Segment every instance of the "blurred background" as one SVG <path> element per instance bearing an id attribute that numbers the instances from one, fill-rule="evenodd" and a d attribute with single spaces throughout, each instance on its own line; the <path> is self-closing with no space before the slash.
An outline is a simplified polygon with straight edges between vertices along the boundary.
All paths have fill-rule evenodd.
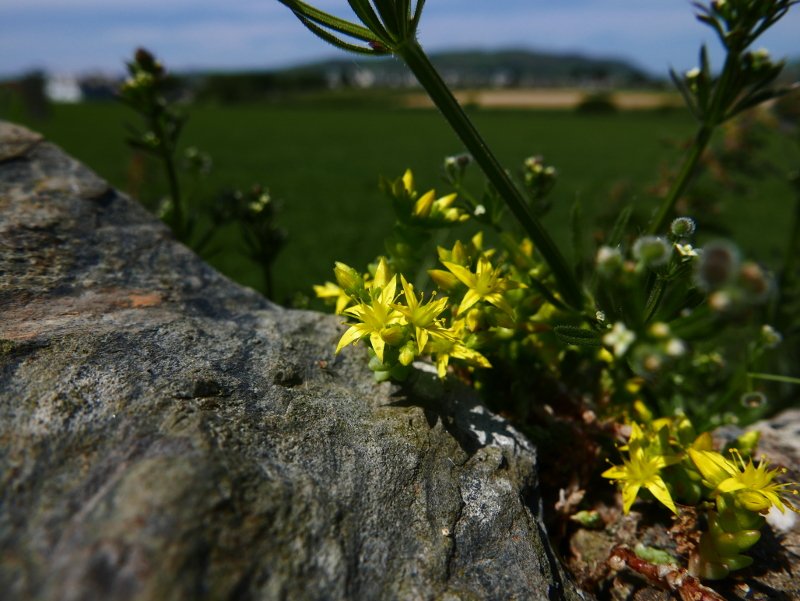
<path id="1" fill-rule="evenodd" d="M 212 205 L 260 183 L 278 208 L 273 223 L 289 235 L 272 268 L 273 298 L 284 305 L 309 306 L 312 285 L 331 279 L 335 259 L 362 269 L 382 250 L 394 218 L 377 184 L 379 175 L 395 178 L 411 167 L 419 189 L 449 193 L 440 176 L 444 157 L 464 150 L 408 71 L 397 60 L 346 55 L 313 36 L 276 0 L 242 0 L 234 4 L 201 0 L 4 0 L 0 6 L 0 118 L 21 122 L 41 132 L 116 186 L 156 210 L 166 191 L 165 176 L 155 160 L 128 145 L 126 124 L 139 126 L 139 115 L 114 99 L 136 47 L 145 46 L 167 67 L 169 99 L 187 118 L 176 155 L 193 147 L 209 154 L 211 162 L 181 174 L 193 203 Z M 591 223 L 606 224 L 623 205 L 634 202 L 639 220 L 645 224 L 676 168 L 696 125 L 668 78 L 670 66 L 681 73 L 695 66 L 700 45 L 707 42 L 714 65 L 721 68 L 721 47 L 708 28 L 696 22 L 690 2 L 676 0 L 428 0 L 419 33 L 422 44 L 505 166 L 517 175 L 525 158 L 538 154 L 559 173 L 546 223 L 558 241 L 568 242 L 570 207 L 577 194 Z M 747 254 L 768 265 L 779 257 L 790 223 L 794 194 L 785 174 L 800 165 L 791 110 L 759 111 L 729 124 L 719 135 L 703 162 L 703 170 L 682 207 L 703 225 L 705 236 L 735 236 Z M 215 266 L 242 284 L 266 291 L 265 273 L 246 251 L 235 225 L 230 223 L 216 230 L 201 252 Z M 800 11 L 796 8 L 761 40 L 775 58 L 787 57 L 784 82 L 800 81 Z M 317 7 L 350 19 L 346 0 L 317 0 Z M 468 227 L 436 242 L 445 246 L 473 232 Z M 467 182 L 478 191 L 484 179 L 473 166 Z"/>

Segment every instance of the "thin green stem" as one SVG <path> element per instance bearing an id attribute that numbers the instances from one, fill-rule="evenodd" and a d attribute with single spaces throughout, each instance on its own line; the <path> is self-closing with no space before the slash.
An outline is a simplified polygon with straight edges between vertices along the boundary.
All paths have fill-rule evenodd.
<path id="1" fill-rule="evenodd" d="M 153 132 L 160 143 L 161 147 L 161 154 L 166 173 L 173 206 L 173 230 L 178 239 L 188 242 L 183 240 L 184 235 L 189 233 L 184 231 L 185 227 L 183 208 L 183 199 L 181 198 L 180 187 L 177 171 L 174 160 L 174 150 L 163 127 L 157 111 L 151 117 L 151 121 Z"/>
<path id="2" fill-rule="evenodd" d="M 658 233 L 663 227 L 675 204 L 687 187 L 702 154 L 709 142 L 714 128 L 703 123 L 694 139 L 690 150 L 678 176 L 667 195 L 663 200 L 658 213 L 649 226 L 648 233 L 653 235 Z"/>
<path id="3" fill-rule="evenodd" d="M 800 385 L 800 379 L 791 377 L 768 374 L 758 373 L 748 373 L 747 375 L 749 378 L 773 381 Z"/>
<path id="4" fill-rule="evenodd" d="M 554 274 L 559 290 L 568 304 L 579 310 L 583 308 L 583 298 L 580 286 L 575 276 L 549 234 L 536 217 L 521 194 L 502 167 L 454 97 L 418 43 L 413 39 L 393 48 L 394 53 L 404 60 L 470 153 L 519 221 Z"/>

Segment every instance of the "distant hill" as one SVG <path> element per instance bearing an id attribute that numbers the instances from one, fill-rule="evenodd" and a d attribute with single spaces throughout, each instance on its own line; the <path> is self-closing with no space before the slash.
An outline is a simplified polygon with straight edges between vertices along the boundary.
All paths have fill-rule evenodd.
<path id="1" fill-rule="evenodd" d="M 781 80 L 786 83 L 793 83 L 800 82 L 800 58 L 794 58 L 788 62 L 781 76 Z"/>
<path id="2" fill-rule="evenodd" d="M 432 54 L 430 58 L 451 88 L 578 87 L 597 89 L 638 88 L 655 86 L 657 82 L 644 71 L 623 60 L 595 59 L 576 54 L 559 55 L 521 50 L 500 51 L 467 51 Z M 198 97 L 226 102 L 254 100 L 283 92 L 348 88 L 412 88 L 417 86 L 416 80 L 402 62 L 394 58 L 357 58 L 324 61 L 271 72 L 231 73 L 212 74 L 195 78 L 194 84 Z"/>

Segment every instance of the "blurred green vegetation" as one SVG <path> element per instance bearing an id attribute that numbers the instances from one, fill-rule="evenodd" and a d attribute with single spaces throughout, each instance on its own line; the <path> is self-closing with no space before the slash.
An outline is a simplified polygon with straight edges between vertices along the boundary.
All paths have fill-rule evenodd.
<path id="1" fill-rule="evenodd" d="M 394 219 L 387 201 L 377 188 L 378 176 L 396 177 L 409 167 L 414 171 L 419 189 L 447 192 L 438 172 L 445 156 L 462 152 L 462 147 L 439 114 L 432 110 L 355 107 L 261 105 L 191 106 L 182 143 L 210 153 L 214 162 L 212 173 L 203 181 L 197 197 L 210 196 L 225 186 L 247 189 L 257 181 L 268 187 L 273 198 L 285 201 L 278 223 L 289 231 L 290 242 L 275 264 L 275 299 L 288 301 L 296 290 L 311 295 L 311 285 L 331 280 L 334 259 L 362 268 L 379 254 Z M 678 110 L 583 114 L 571 112 L 476 110 L 471 115 L 505 166 L 515 174 L 526 157 L 539 154 L 558 169 L 559 179 L 552 196 L 556 206 L 546 220 L 555 238 L 569 254 L 569 209 L 576 195 L 580 195 L 590 232 L 593 219 L 608 209 L 610 196 L 633 201 L 644 216 L 659 204 L 646 189 L 658 183 L 661 169 L 676 166 L 682 151 L 674 144 L 691 137 L 696 126 L 688 112 Z M 46 121 L 23 120 L 122 190 L 128 190 L 137 164 L 125 142 L 124 122 L 137 122 L 131 110 L 112 104 L 56 105 Z M 722 220 L 747 254 L 768 264 L 778 257 L 787 236 L 793 198 L 787 182 L 772 175 L 738 193 L 725 190 Z M 211 264 L 241 283 L 263 290 L 260 272 L 231 248 L 240 243 L 231 229 L 219 234 L 221 252 L 209 258 Z M 791 161 L 778 134 L 771 134 L 763 153 L 788 168 Z M 482 187 L 483 178 L 474 166 L 467 180 L 476 190 Z M 450 241 L 463 234 L 458 229 L 450 234 Z"/>

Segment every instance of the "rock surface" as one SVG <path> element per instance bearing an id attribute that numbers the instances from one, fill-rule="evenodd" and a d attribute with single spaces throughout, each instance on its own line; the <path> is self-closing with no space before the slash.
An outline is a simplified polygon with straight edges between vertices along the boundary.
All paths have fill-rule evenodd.
<path id="1" fill-rule="evenodd" d="M 564 575 L 539 522 L 535 449 L 502 419 L 489 413 L 469 390 L 446 383 L 420 368 L 409 385 L 374 384 L 362 349 L 348 349 L 335 357 L 332 352 L 342 330 L 339 317 L 281 309 L 221 276 L 173 239 L 168 230 L 135 202 L 112 189 L 95 174 L 28 130 L 0 122 L 0 549 L 0 589 L 5 600 L 361 599 L 440 600 L 581 598 Z"/>

